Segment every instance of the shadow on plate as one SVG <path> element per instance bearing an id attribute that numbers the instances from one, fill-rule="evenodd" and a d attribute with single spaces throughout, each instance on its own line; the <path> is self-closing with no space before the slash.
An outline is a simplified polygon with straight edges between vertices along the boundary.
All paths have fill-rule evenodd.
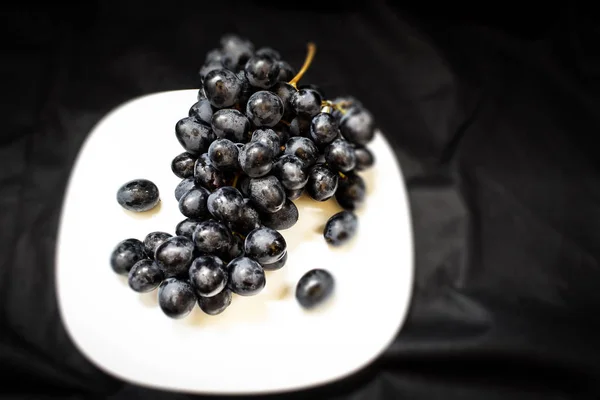
<path id="1" fill-rule="evenodd" d="M 128 216 L 135 219 L 148 219 L 153 217 L 160 213 L 162 206 L 162 201 L 163 200 L 159 201 L 155 207 L 147 211 L 141 212 L 135 212 L 127 210 L 123 208 L 122 209 L 123 212 Z"/>
<path id="2" fill-rule="evenodd" d="M 156 289 L 146 293 L 140 293 L 139 296 L 140 302 L 146 307 L 153 308 L 158 307 L 158 289 Z"/>
<path id="3" fill-rule="evenodd" d="M 187 324 L 201 326 L 213 326 L 217 328 L 239 328 L 240 325 L 247 324 L 258 324 L 262 323 L 267 319 L 269 311 L 269 305 L 277 301 L 286 300 L 292 292 L 286 282 L 287 273 L 285 267 L 276 271 L 266 271 L 265 275 L 266 279 L 266 286 L 258 295 L 252 296 L 241 296 L 233 294 L 231 305 L 224 311 L 220 314 L 214 316 L 205 314 L 197 305 L 190 315 L 183 320 Z"/>

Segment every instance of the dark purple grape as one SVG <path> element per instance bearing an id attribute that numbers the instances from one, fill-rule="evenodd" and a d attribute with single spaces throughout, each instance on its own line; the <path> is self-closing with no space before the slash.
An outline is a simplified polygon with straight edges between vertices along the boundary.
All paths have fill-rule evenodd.
<path id="1" fill-rule="evenodd" d="M 173 319 L 180 319 L 186 317 L 192 310 L 196 302 L 196 297 L 190 284 L 184 281 L 173 278 L 166 278 L 160 285 L 158 291 L 158 297 L 159 305 L 164 314 Z"/>
<path id="2" fill-rule="evenodd" d="M 236 75 L 240 81 L 242 86 L 238 101 L 239 106 L 243 110 L 245 110 L 248 101 L 251 95 L 257 91 L 257 88 L 251 86 L 248 80 L 245 75 L 245 71 L 241 69 Z M 246 143 L 246 140 L 242 142 Z"/>
<path id="3" fill-rule="evenodd" d="M 258 294 L 264 287 L 266 283 L 264 271 L 262 267 L 258 262 L 247 257 L 239 257 L 232 260 L 227 266 L 230 278 L 228 282 L 228 286 L 231 291 L 241 296 L 250 296 Z"/>
<path id="4" fill-rule="evenodd" d="M 179 200 L 179 209 L 182 215 L 189 218 L 193 218 L 197 219 L 204 218 L 208 215 L 207 201 L 210 195 L 209 191 L 203 187 L 199 186 L 185 193 Z"/>
<path id="5" fill-rule="evenodd" d="M 294 155 L 288 154 L 284 154 L 274 163 L 272 171 L 274 176 L 276 176 L 284 187 L 285 188 L 294 190 L 303 188 L 306 184 L 308 180 L 308 175 L 305 171 L 304 162 Z"/>
<path id="6" fill-rule="evenodd" d="M 193 233 L 198 224 L 202 221 L 198 220 L 187 218 L 178 223 L 175 229 L 175 234 L 178 236 L 183 236 L 187 237 L 191 240 L 193 237 Z"/>
<path id="7" fill-rule="evenodd" d="M 271 175 L 263 177 L 251 179 L 249 185 L 249 198 L 257 209 L 262 212 L 272 213 L 281 209 L 285 203 L 286 197 L 284 188 L 277 178 Z"/>
<path id="8" fill-rule="evenodd" d="M 185 273 L 186 273 L 193 258 L 194 248 L 194 244 L 189 238 L 182 236 L 175 236 L 168 239 L 159 246 L 157 248 L 155 252 L 155 260 L 157 264 L 161 269 L 166 277 L 180 276 Z"/>
<path id="9" fill-rule="evenodd" d="M 303 85 L 299 85 L 298 88 L 299 90 L 306 89 L 314 90 L 316 92 L 320 95 L 321 99 L 325 99 L 326 98 L 325 93 L 320 86 L 313 84 L 301 84 Z"/>
<path id="10" fill-rule="evenodd" d="M 246 142 L 248 133 L 250 128 L 250 122 L 246 116 L 239 111 L 234 109 L 221 109 L 214 113 L 211 120 L 211 125 L 213 132 L 217 138 L 223 138 L 228 139 L 234 142 Z"/>
<path id="11" fill-rule="evenodd" d="M 232 293 L 229 289 L 225 289 L 216 295 L 211 297 L 198 297 L 198 304 L 200 308 L 205 314 L 214 316 L 224 312 L 227 307 L 231 304 L 232 298 Z"/>
<path id="12" fill-rule="evenodd" d="M 310 133 L 311 118 L 307 117 L 298 116 L 291 120 L 290 127 L 290 134 L 292 137 L 297 136 L 308 137 Z"/>
<path id="13" fill-rule="evenodd" d="M 223 69 L 223 64 L 220 62 L 211 61 L 211 62 L 203 64 L 198 73 L 202 82 L 204 82 L 206 78 L 207 75 L 211 72 L 215 70 L 219 70 Z"/>
<path id="14" fill-rule="evenodd" d="M 148 234 L 145 238 L 143 242 L 146 255 L 150 258 L 154 260 L 154 255 L 156 248 L 173 236 L 168 233 L 159 231 L 155 231 Z"/>
<path id="15" fill-rule="evenodd" d="M 353 211 L 360 207 L 363 203 L 366 195 L 366 186 L 363 179 L 358 174 L 349 174 L 338 180 L 338 188 L 335 195 L 336 200 L 339 205 L 346 210 Z"/>
<path id="16" fill-rule="evenodd" d="M 228 274 L 225 263 L 217 256 L 209 255 L 205 256 L 200 256 L 193 261 L 189 269 L 189 280 L 197 295 L 206 297 L 210 297 L 218 294 L 226 287 L 228 279 Z"/>
<path id="17" fill-rule="evenodd" d="M 238 158 L 239 154 L 239 150 L 235 143 L 228 139 L 216 139 L 210 146 L 208 150 L 208 156 L 212 165 L 219 170 L 224 171 L 232 171 L 238 169 L 239 165 Z"/>
<path id="18" fill-rule="evenodd" d="M 372 114 L 363 108 L 357 108 L 348 112 L 341 118 L 340 127 L 341 132 L 345 139 L 350 142 L 364 146 L 373 139 L 375 131 L 375 126 Z"/>
<path id="19" fill-rule="evenodd" d="M 274 130 L 267 128 L 264 129 L 258 129 L 254 131 L 251 138 L 251 142 L 258 142 L 263 144 L 272 149 L 273 155 L 275 158 L 282 152 L 279 137 Z"/>
<path id="20" fill-rule="evenodd" d="M 232 233 L 233 241 L 232 245 L 231 245 L 229 253 L 225 259 L 225 260 L 229 261 L 235 258 L 244 256 L 244 244 L 245 238 L 239 233 Z"/>
<path id="21" fill-rule="evenodd" d="M 353 170 L 356 164 L 356 157 L 354 147 L 347 141 L 343 139 L 336 139 L 324 149 L 324 153 L 325 159 L 329 167 L 333 170 L 343 172 L 347 172 Z"/>
<path id="22" fill-rule="evenodd" d="M 241 174 L 243 175 L 240 175 L 238 180 L 236 186 L 241 193 L 242 193 L 244 197 L 249 197 L 249 189 L 250 179 L 247 175 Z"/>
<path id="23" fill-rule="evenodd" d="M 305 189 L 311 198 L 318 201 L 325 201 L 331 198 L 335 194 L 338 187 L 338 174 L 328 168 L 322 164 L 317 164 L 311 169 Z"/>
<path id="24" fill-rule="evenodd" d="M 325 145 L 330 143 L 336 139 L 340 134 L 337 121 L 335 119 L 330 113 L 319 113 L 312 119 L 310 127 L 310 138 L 318 145 Z"/>
<path id="25" fill-rule="evenodd" d="M 300 159 L 303 163 L 305 168 L 311 167 L 315 164 L 319 154 L 319 150 L 311 139 L 303 137 L 295 137 L 291 137 L 286 143 L 284 153 L 294 155 Z"/>
<path id="26" fill-rule="evenodd" d="M 269 173 L 272 167 L 274 154 L 272 148 L 260 142 L 249 142 L 244 145 L 239 152 L 238 161 L 241 168 L 249 177 L 254 178 L 263 176 Z"/>
<path id="27" fill-rule="evenodd" d="M 356 147 L 355 150 L 356 159 L 356 163 L 355 170 L 362 171 L 371 168 L 374 164 L 375 161 L 373 153 L 369 149 L 365 147 Z"/>
<path id="28" fill-rule="evenodd" d="M 260 88 L 267 89 L 276 84 L 279 73 L 279 65 L 277 61 L 271 57 L 264 55 L 255 55 L 247 61 L 245 68 L 245 73 L 247 78 L 251 85 Z"/>
<path id="29" fill-rule="evenodd" d="M 144 212 L 152 209 L 160 202 L 160 195 L 158 187 L 151 181 L 146 179 L 136 179 L 125 183 L 118 189 L 116 197 L 118 204 L 125 209 L 134 212 Z"/>
<path id="30" fill-rule="evenodd" d="M 184 152 L 175 157 L 172 161 L 171 166 L 172 172 L 178 177 L 184 179 L 193 176 L 196 157 L 190 153 Z"/>
<path id="31" fill-rule="evenodd" d="M 281 209 L 274 213 L 266 213 L 261 216 L 261 220 L 264 226 L 277 230 L 283 230 L 291 228 L 297 221 L 299 217 L 298 210 L 296 206 L 289 198 Z"/>
<path id="32" fill-rule="evenodd" d="M 255 56 L 262 56 L 271 58 L 275 60 L 280 60 L 281 58 L 280 53 L 274 49 L 267 47 L 262 47 L 255 52 Z"/>
<path id="33" fill-rule="evenodd" d="M 326 301 L 332 294 L 335 286 L 333 276 L 328 271 L 321 269 L 312 269 L 304 274 L 297 283 L 295 295 L 297 300 L 302 307 L 306 309 L 312 309 Z"/>
<path id="34" fill-rule="evenodd" d="M 222 223 L 215 220 L 209 220 L 199 223 L 193 235 L 193 240 L 198 251 L 207 254 L 212 254 L 220 256 L 228 253 L 233 241 L 232 235 L 228 227 Z"/>
<path id="35" fill-rule="evenodd" d="M 254 54 L 254 47 L 251 42 L 236 35 L 226 35 L 221 38 L 222 54 L 223 52 L 222 62 L 225 67 L 233 71 L 236 71 L 244 67 L 247 61 Z"/>
<path id="36" fill-rule="evenodd" d="M 267 271 L 273 271 L 281 269 L 286 264 L 288 256 L 286 252 L 281 259 L 273 263 L 267 264 L 266 263 L 262 264 L 264 270 Z"/>
<path id="37" fill-rule="evenodd" d="M 211 105 L 217 108 L 231 107 L 238 101 L 242 88 L 242 83 L 237 77 L 235 73 L 229 70 L 223 69 L 216 69 L 209 72 L 206 76 L 203 82 L 205 94 Z"/>
<path id="38" fill-rule="evenodd" d="M 205 153 L 200 156 L 196 162 L 194 171 L 194 175 L 196 186 L 202 186 L 212 191 L 220 187 L 232 185 L 234 178 L 234 174 L 227 171 L 222 171 L 213 166 L 207 154 Z"/>
<path id="39" fill-rule="evenodd" d="M 290 102 L 291 96 L 298 90 L 291 85 L 285 82 L 278 82 L 271 90 L 280 97 L 283 103 L 284 107 L 284 113 L 282 119 L 290 121 L 294 118 L 295 114 L 294 110 Z"/>
<path id="40" fill-rule="evenodd" d="M 221 46 L 221 50 L 224 54 L 230 52 L 234 52 L 241 49 L 247 50 L 248 53 L 253 54 L 254 52 L 254 45 L 250 41 L 235 34 L 231 33 L 228 33 L 221 36 L 220 41 Z"/>
<path id="41" fill-rule="evenodd" d="M 244 205 L 244 199 L 241 193 L 236 188 L 229 186 L 216 189 L 208 198 L 208 210 L 215 219 L 227 222 L 235 222 L 241 218 L 242 209 Z"/>
<path id="42" fill-rule="evenodd" d="M 251 231 L 261 226 L 261 220 L 259 214 L 253 206 L 250 199 L 244 199 L 244 202 L 241 211 L 239 219 L 234 221 L 230 221 L 228 224 L 231 230 L 245 235 Z"/>
<path id="43" fill-rule="evenodd" d="M 182 196 L 188 191 L 196 187 L 194 178 L 193 177 L 189 177 L 184 179 L 176 186 L 176 187 L 174 192 L 176 200 L 179 201 Z"/>
<path id="44" fill-rule="evenodd" d="M 284 123 L 280 121 L 279 123 L 272 128 L 279 138 L 279 144 L 281 145 L 285 145 L 290 136 L 290 133 L 289 126 Z"/>
<path id="45" fill-rule="evenodd" d="M 210 125 L 213 113 L 212 107 L 209 101 L 204 97 L 197 100 L 199 101 L 193 105 L 192 105 L 188 113 L 188 117 L 193 117 L 196 121 L 205 124 Z"/>
<path id="46" fill-rule="evenodd" d="M 206 55 L 205 60 L 205 64 L 207 64 L 213 62 L 222 62 L 224 58 L 224 55 L 221 49 L 214 49 L 209 51 Z"/>
<path id="47" fill-rule="evenodd" d="M 294 190 L 286 189 L 285 190 L 286 195 L 287 199 L 291 200 L 295 200 L 301 197 L 305 189 L 304 186 L 303 188 Z"/>
<path id="48" fill-rule="evenodd" d="M 177 122 L 175 129 L 177 139 L 183 148 L 188 152 L 197 155 L 206 152 L 210 144 L 215 138 L 210 126 L 204 124 L 196 121 L 193 117 L 185 117 Z"/>
<path id="49" fill-rule="evenodd" d="M 246 106 L 246 115 L 256 127 L 272 127 L 280 121 L 283 115 L 284 107 L 282 100 L 278 96 L 271 92 L 267 91 L 259 91 L 251 95 Z"/>
<path id="50" fill-rule="evenodd" d="M 254 230 L 247 235 L 245 242 L 245 255 L 261 263 L 273 263 L 281 259 L 286 252 L 287 248 L 286 242 L 282 235 L 276 230 L 266 227 L 261 227 Z"/>
<path id="51" fill-rule="evenodd" d="M 282 82 L 288 82 L 292 80 L 296 74 L 295 70 L 286 62 L 284 61 L 278 61 L 279 67 L 279 72 L 278 76 L 277 81 Z"/>
<path id="52" fill-rule="evenodd" d="M 140 240 L 132 238 L 128 238 L 118 243 L 113 250 L 110 257 L 110 264 L 114 272 L 125 276 L 137 262 L 146 258 L 144 246 Z"/>
<path id="53" fill-rule="evenodd" d="M 338 97 L 331 101 L 339 107 L 333 109 L 331 113 L 336 119 L 339 123 L 343 116 L 351 111 L 355 110 L 359 110 L 363 108 L 362 104 L 358 100 L 351 96 L 341 96 L 343 97 Z"/>
<path id="54" fill-rule="evenodd" d="M 338 247 L 343 245 L 355 236 L 358 226 L 358 219 L 354 213 L 347 211 L 342 211 L 330 217 L 325 226 L 323 234 L 326 241 L 330 245 Z"/>
<path id="55" fill-rule="evenodd" d="M 163 272 L 155 262 L 149 259 L 145 259 L 137 262 L 130 270 L 128 276 L 128 283 L 130 288 L 136 292 L 143 293 L 149 292 L 157 288 L 164 278 Z"/>
<path id="56" fill-rule="evenodd" d="M 333 100 L 331 101 L 335 104 L 341 105 L 343 108 L 347 110 L 357 108 L 363 108 L 362 104 L 359 100 L 352 96 L 343 96 L 337 97 Z"/>
<path id="57" fill-rule="evenodd" d="M 290 99 L 290 103 L 294 110 L 297 115 L 306 117 L 311 118 L 320 112 L 321 108 L 322 99 L 319 93 L 312 89 L 301 89 L 292 94 Z"/>

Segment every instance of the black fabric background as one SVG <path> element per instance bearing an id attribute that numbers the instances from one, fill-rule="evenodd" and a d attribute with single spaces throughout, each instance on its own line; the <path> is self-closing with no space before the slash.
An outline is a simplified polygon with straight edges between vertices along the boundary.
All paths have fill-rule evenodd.
<path id="1" fill-rule="evenodd" d="M 600 61 L 597 24 L 586 10 L 562 8 L 529 11 L 500 8 L 492 4 L 465 11 L 424 1 L 405 9 L 383 1 L 330 2 L 317 8 L 290 2 L 198 2 L 181 4 L 122 1 L 85 2 L 80 5 L 54 6 L 27 3 L 4 7 L 1 29 L 4 47 L 0 69 L 2 77 L 2 121 L 0 139 L 0 261 L 0 393 L 6 397 L 26 398 L 65 397 L 180 399 L 191 397 L 132 386 L 101 373 L 75 350 L 58 317 L 54 286 L 54 247 L 62 198 L 72 163 L 87 133 L 104 114 L 124 101 L 147 93 L 197 87 L 196 73 L 207 51 L 216 46 L 222 33 L 236 32 L 249 37 L 256 44 L 278 48 L 293 65 L 300 66 L 308 40 L 318 43 L 318 55 L 304 81 L 321 85 L 328 97 L 349 93 L 358 97 L 372 112 L 395 149 L 408 184 L 414 225 L 416 260 L 415 291 L 408 320 L 399 337 L 380 359 L 358 374 L 332 385 L 285 396 L 290 398 L 415 399 L 578 399 L 598 396 L 600 329 L 596 323 L 600 302 L 600 229 L 600 179 L 596 140 L 600 126 Z M 390 248 L 390 267 L 411 268 L 396 264 Z M 393 312 L 393 305 L 382 305 L 382 312 Z"/>

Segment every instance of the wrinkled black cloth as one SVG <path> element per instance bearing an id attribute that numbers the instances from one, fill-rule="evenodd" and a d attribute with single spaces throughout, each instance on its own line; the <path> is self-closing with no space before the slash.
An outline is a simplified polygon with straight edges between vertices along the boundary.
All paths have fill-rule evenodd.
<path id="1" fill-rule="evenodd" d="M 275 47 L 295 66 L 301 65 L 308 40 L 318 43 L 318 55 L 303 81 L 319 84 L 329 98 L 352 93 L 371 111 L 398 156 L 409 190 L 416 252 L 414 293 L 407 322 L 389 349 L 373 364 L 351 377 L 330 385 L 281 396 L 285 398 L 420 399 L 597 399 L 600 358 L 600 327 L 596 322 L 600 305 L 600 174 L 596 140 L 600 133 L 600 57 L 597 24 L 582 10 L 517 11 L 506 19 L 495 17 L 494 7 L 456 14 L 431 2 L 401 9 L 390 2 L 329 2 L 318 8 L 291 2 L 196 2 L 185 5 L 162 3 L 152 6 L 145 2 L 86 2 L 68 5 L 21 4 L 4 8 L 1 27 L 4 51 L 0 67 L 3 79 L 2 128 L 0 135 L 0 214 L 1 218 L 0 319 L 0 395 L 21 398 L 59 397 L 129 399 L 185 399 L 193 396 L 153 390 L 122 382 L 96 369 L 71 343 L 58 315 L 54 282 L 54 257 L 59 215 L 69 173 L 83 140 L 100 118 L 119 104 L 147 93 L 198 87 L 197 72 L 207 51 L 217 46 L 220 35 L 231 32 L 249 37 L 255 44 Z M 393 248 L 389 250 L 389 268 L 414 268 L 396 263 Z M 383 303 L 380 312 L 394 312 L 393 305 Z"/>

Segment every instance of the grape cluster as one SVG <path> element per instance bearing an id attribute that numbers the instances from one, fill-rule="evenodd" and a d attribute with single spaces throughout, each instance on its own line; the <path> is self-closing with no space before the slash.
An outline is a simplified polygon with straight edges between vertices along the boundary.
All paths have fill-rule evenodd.
<path id="1" fill-rule="evenodd" d="M 196 303 L 207 315 L 221 314 L 232 302 L 232 293 L 249 297 L 260 292 L 266 284 L 265 272 L 283 268 L 287 260 L 287 244 L 280 231 L 291 227 L 298 221 L 299 213 L 294 201 L 304 194 L 321 203 L 334 198 L 345 211 L 333 215 L 327 222 L 323 234 L 326 241 L 333 246 L 343 245 L 355 235 L 358 224 L 354 211 L 364 203 L 366 184 L 358 172 L 373 166 L 374 156 L 366 146 L 374 137 L 375 126 L 372 115 L 353 97 L 344 97 L 326 101 L 321 90 L 313 85 L 298 86 L 298 82 L 312 61 L 315 51 L 314 45 L 310 44 L 306 61 L 297 74 L 275 49 L 264 47 L 256 50 L 251 42 L 233 34 L 221 38 L 220 47 L 209 52 L 199 72 L 201 83 L 196 102 L 175 125 L 175 136 L 185 151 L 173 158 L 171 169 L 181 180 L 174 192 L 184 219 L 175 226 L 174 235 L 164 232 L 150 232 L 143 241 L 130 238 L 119 243 L 112 253 L 111 264 L 116 273 L 128 275 L 129 285 L 136 292 L 147 292 L 158 288 L 159 306 L 168 317 L 181 318 L 190 313 Z M 333 278 L 326 270 L 310 270 L 298 283 L 295 296 L 303 307 L 310 308 L 327 298 L 333 287 Z M 118 199 L 127 198 L 127 189 L 122 188 Z M 153 198 L 144 203 L 144 210 L 157 199 Z"/>

